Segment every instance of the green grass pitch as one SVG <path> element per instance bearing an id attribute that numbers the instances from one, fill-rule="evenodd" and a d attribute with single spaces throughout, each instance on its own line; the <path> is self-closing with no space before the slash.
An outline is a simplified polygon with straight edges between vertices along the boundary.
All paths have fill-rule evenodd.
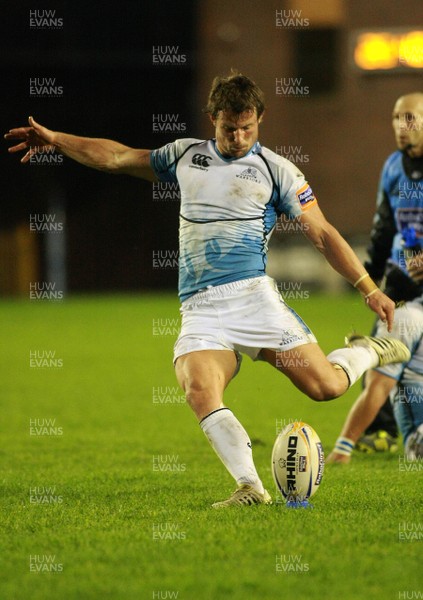
<path id="1" fill-rule="evenodd" d="M 88 599 L 269 600 L 292 598 L 299 600 L 376 600 L 422 597 L 422 539 L 401 533 L 422 528 L 422 473 L 402 470 L 398 455 L 355 456 L 350 466 L 328 465 L 312 509 L 289 510 L 282 504 L 214 512 L 209 505 L 233 492 L 234 483 L 212 451 L 176 385 L 172 364 L 173 333 L 179 318 L 176 296 L 163 294 L 72 298 L 63 302 L 1 301 L 0 306 L 0 345 L 2 514 L 0 598 L 5 600 Z M 317 430 L 327 453 L 332 447 L 347 412 L 360 388 L 358 384 L 342 398 L 328 403 L 314 403 L 295 389 L 292 384 L 268 365 L 244 359 L 240 374 L 227 389 L 226 400 L 252 437 L 257 467 L 268 490 L 276 500 L 269 459 L 277 428 L 293 419 L 305 420 Z M 326 353 L 343 343 L 343 336 L 353 329 L 368 332 L 373 319 L 357 295 L 329 297 L 310 294 L 310 299 L 291 303 L 314 331 Z"/>

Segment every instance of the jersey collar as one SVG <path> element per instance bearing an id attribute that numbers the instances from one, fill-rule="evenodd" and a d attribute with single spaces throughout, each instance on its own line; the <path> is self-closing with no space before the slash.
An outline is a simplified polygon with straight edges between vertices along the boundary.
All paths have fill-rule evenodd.
<path id="1" fill-rule="evenodd" d="M 259 142 L 257 141 L 252 147 L 247 154 L 243 156 L 238 158 L 236 157 L 226 157 L 221 154 L 218 149 L 216 143 L 216 139 L 212 137 L 211 141 L 214 149 L 216 153 L 223 161 L 228 162 L 232 162 L 237 160 L 241 160 L 252 155 L 253 154 L 257 154 L 261 152 L 261 146 Z"/>

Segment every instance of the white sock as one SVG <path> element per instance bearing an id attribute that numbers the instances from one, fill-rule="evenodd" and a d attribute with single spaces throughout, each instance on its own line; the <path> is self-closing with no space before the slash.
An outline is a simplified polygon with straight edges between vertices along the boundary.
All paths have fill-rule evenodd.
<path id="1" fill-rule="evenodd" d="M 344 348 L 335 350 L 328 355 L 327 358 L 330 362 L 343 368 L 347 375 L 349 380 L 349 386 L 353 385 L 363 374 L 367 370 L 378 366 L 379 362 L 379 357 L 374 349 L 362 346 L 354 346 L 350 348 Z"/>
<path id="2" fill-rule="evenodd" d="M 264 489 L 253 462 L 251 442 L 247 433 L 241 424 L 234 415 L 228 408 L 221 408 L 214 411 L 202 419 L 200 426 L 209 440 L 215 451 L 229 472 L 234 478 L 238 485 L 246 483 L 251 485 L 262 494 Z"/>

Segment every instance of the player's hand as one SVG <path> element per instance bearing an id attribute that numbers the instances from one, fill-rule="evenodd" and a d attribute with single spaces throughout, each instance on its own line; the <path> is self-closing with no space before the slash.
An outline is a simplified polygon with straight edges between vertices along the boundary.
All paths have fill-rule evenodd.
<path id="1" fill-rule="evenodd" d="M 327 457 L 325 460 L 325 463 L 341 463 L 345 464 L 349 463 L 351 459 L 351 455 L 346 455 L 335 452 L 337 451 L 332 451 Z"/>
<path id="2" fill-rule="evenodd" d="M 419 284 L 423 283 L 423 252 L 420 251 L 413 256 L 407 259 L 406 264 L 407 270 L 411 278 L 415 283 Z"/>
<path id="3" fill-rule="evenodd" d="M 22 140 L 16 145 L 9 147 L 8 152 L 13 153 L 28 150 L 21 159 L 22 164 L 30 160 L 31 156 L 35 154 L 53 150 L 54 146 L 55 133 L 40 125 L 31 117 L 28 118 L 30 127 L 21 127 L 12 129 L 3 137 L 7 140 Z"/>
<path id="4" fill-rule="evenodd" d="M 394 317 L 395 303 L 389 298 L 379 289 L 371 295 L 366 299 L 366 303 L 371 310 L 376 313 L 381 320 L 386 324 L 388 332 L 391 332 L 393 327 Z"/>

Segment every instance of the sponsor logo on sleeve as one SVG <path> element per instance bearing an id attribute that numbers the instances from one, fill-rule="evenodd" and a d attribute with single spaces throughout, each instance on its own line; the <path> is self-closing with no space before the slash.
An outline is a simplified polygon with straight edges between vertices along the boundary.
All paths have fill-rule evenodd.
<path id="1" fill-rule="evenodd" d="M 302 210 L 306 210 L 318 202 L 314 195 L 312 190 L 308 183 L 304 184 L 298 191 L 297 189 L 296 195 L 301 206 Z"/>

